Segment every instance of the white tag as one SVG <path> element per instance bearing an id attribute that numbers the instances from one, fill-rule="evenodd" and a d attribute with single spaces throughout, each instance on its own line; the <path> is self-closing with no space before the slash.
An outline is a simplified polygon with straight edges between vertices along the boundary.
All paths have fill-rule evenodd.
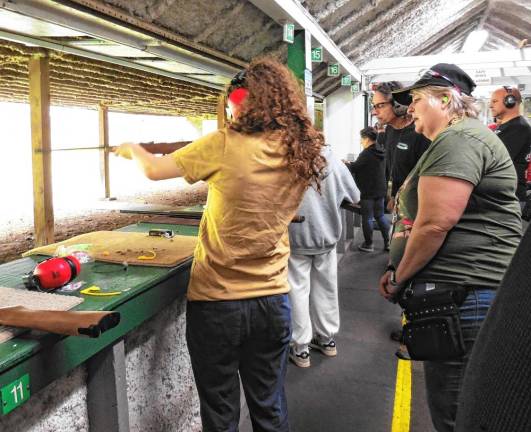
<path id="1" fill-rule="evenodd" d="M 426 291 L 430 291 L 435 289 L 435 284 L 433 283 L 426 283 Z"/>

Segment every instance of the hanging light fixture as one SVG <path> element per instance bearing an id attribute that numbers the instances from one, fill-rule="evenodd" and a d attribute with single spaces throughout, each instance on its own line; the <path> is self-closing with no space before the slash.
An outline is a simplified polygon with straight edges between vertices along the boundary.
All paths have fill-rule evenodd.
<path id="1" fill-rule="evenodd" d="M 471 53 L 480 51 L 483 46 L 487 40 L 489 35 L 488 31 L 481 29 L 483 30 L 476 30 L 469 33 L 463 45 L 462 52 L 465 53 Z"/>

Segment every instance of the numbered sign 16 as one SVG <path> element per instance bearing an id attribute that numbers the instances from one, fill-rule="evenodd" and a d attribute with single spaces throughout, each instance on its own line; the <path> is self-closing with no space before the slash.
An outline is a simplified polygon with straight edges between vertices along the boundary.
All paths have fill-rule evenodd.
<path id="1" fill-rule="evenodd" d="M 329 63 L 328 65 L 327 72 L 327 76 L 339 76 L 340 74 L 340 68 L 339 63 Z"/>

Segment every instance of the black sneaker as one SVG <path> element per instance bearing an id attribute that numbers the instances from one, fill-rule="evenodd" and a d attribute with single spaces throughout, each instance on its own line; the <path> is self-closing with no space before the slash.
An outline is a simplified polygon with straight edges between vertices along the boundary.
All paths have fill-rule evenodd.
<path id="1" fill-rule="evenodd" d="M 302 368 L 306 368 L 310 367 L 310 356 L 309 351 L 303 351 L 299 354 L 296 354 L 296 353 L 293 347 L 290 347 L 289 352 L 289 359 L 297 366 Z"/>
<path id="2" fill-rule="evenodd" d="M 384 241 L 384 251 L 388 251 L 390 250 L 390 246 L 389 241 Z"/>
<path id="3" fill-rule="evenodd" d="M 312 349 L 316 349 L 320 351 L 325 355 L 331 357 L 336 356 L 337 354 L 337 350 L 335 341 L 332 339 L 327 343 L 323 343 L 316 338 L 313 338 L 309 345 Z"/>
<path id="4" fill-rule="evenodd" d="M 400 359 L 402 360 L 411 361 L 411 359 L 408 352 L 406 347 L 404 345 L 400 345 L 399 349 L 395 352 L 395 356 Z"/>
<path id="5" fill-rule="evenodd" d="M 358 246 L 358 248 L 359 250 L 365 252 L 374 252 L 374 248 L 372 244 L 370 245 L 365 244 L 367 243 L 363 243 Z"/>

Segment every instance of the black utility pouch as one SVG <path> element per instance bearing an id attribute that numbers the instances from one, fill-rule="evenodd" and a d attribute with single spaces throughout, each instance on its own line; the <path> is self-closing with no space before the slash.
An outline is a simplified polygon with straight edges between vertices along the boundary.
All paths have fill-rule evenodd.
<path id="1" fill-rule="evenodd" d="M 404 310 L 407 321 L 403 328 L 403 339 L 412 360 L 442 361 L 455 359 L 464 355 L 465 349 L 459 318 L 459 307 L 463 302 L 467 292 L 463 287 L 451 285 L 437 285 L 429 284 L 412 284 L 404 290 L 399 301 Z"/>

